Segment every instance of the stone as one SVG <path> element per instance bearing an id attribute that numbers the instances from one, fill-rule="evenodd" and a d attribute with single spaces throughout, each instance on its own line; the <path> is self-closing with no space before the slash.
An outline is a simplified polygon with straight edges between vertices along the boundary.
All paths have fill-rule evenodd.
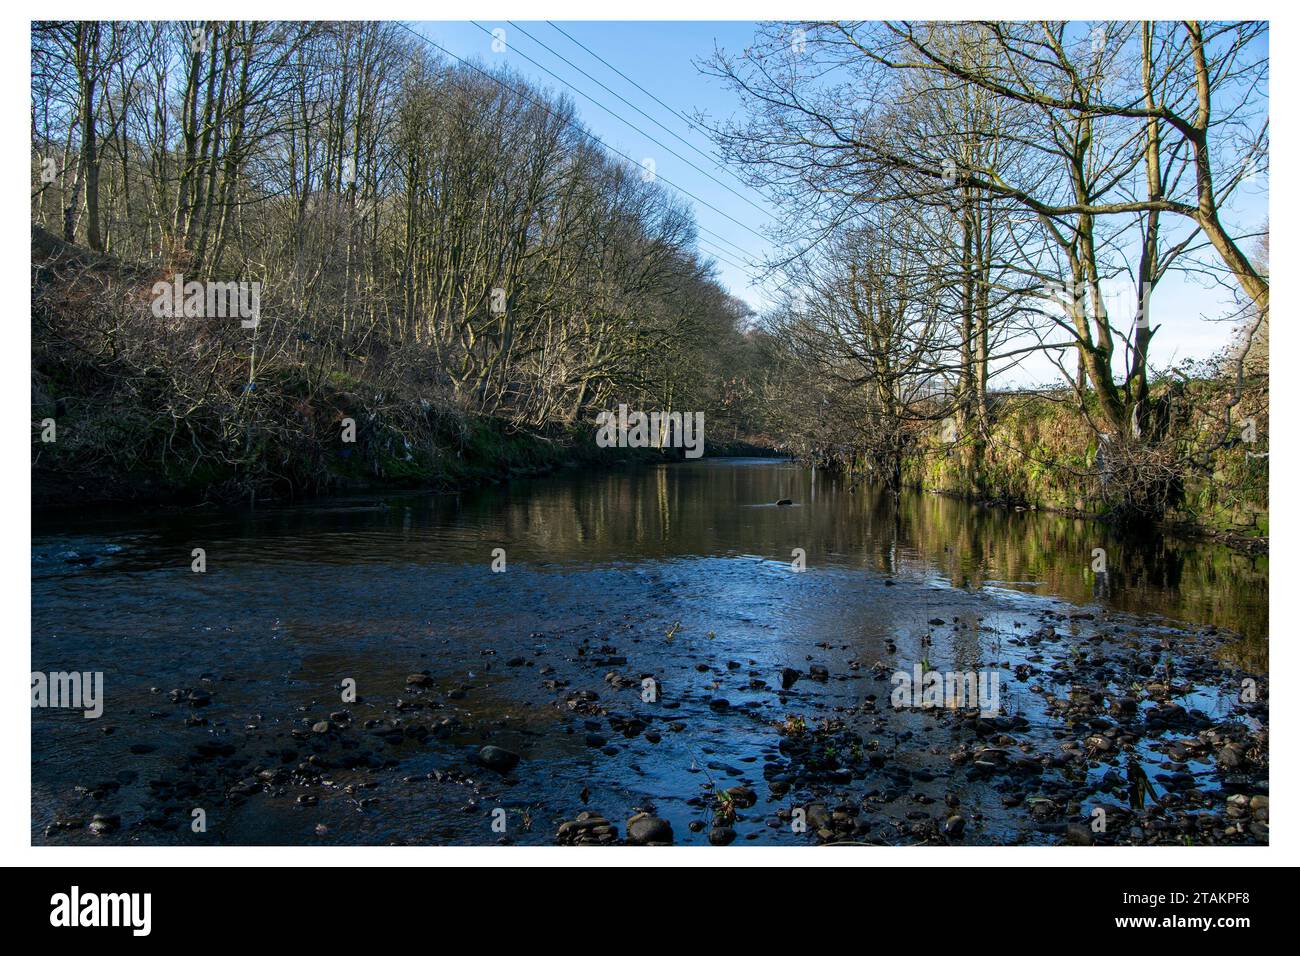
<path id="1" fill-rule="evenodd" d="M 520 759 L 519 755 L 506 749 L 492 745 L 486 745 L 478 752 L 478 762 L 485 767 L 501 774 L 507 773 L 517 765 Z"/>
<path id="2" fill-rule="evenodd" d="M 626 825 L 627 841 L 634 845 L 671 845 L 673 841 L 673 831 L 671 826 L 666 820 L 643 812 L 635 815 L 628 820 Z"/>

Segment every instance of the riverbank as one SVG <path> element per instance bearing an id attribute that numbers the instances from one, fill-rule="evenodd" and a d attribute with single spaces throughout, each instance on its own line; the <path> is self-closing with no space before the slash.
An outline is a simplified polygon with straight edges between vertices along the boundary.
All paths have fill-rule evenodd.
<path id="1" fill-rule="evenodd" d="M 679 450 L 598 448 L 591 430 L 569 430 L 548 435 L 510 428 L 503 423 L 489 419 L 474 423 L 460 422 L 458 438 L 422 452 L 407 447 L 405 456 L 397 458 L 366 440 L 339 450 L 325 473 L 314 475 L 310 483 L 300 486 L 280 484 L 253 494 L 252 501 L 263 505 L 338 494 L 406 490 L 461 491 L 518 478 L 537 477 L 570 468 L 614 468 L 683 460 Z M 206 504 L 243 506 L 251 502 L 238 486 L 234 468 L 223 474 L 206 473 L 202 482 L 187 479 L 168 469 L 136 468 L 127 474 L 101 465 L 78 465 L 40 448 L 32 472 L 32 510 L 48 513 L 118 504 L 129 507 L 188 506 Z M 783 457 L 778 451 L 742 441 L 716 443 L 705 440 L 706 457 Z M 77 429 L 78 421 L 65 418 L 63 428 Z"/>
<path id="2" fill-rule="evenodd" d="M 994 403 L 988 440 L 979 448 L 977 466 L 973 437 L 953 439 L 951 425 L 942 421 L 920 432 L 902 460 L 901 479 L 905 486 L 951 496 L 985 506 L 1038 510 L 1108 521 L 1115 505 L 1108 494 L 1105 452 L 1084 419 L 1066 403 L 1051 395 L 1011 393 L 999 396 Z M 1157 452 L 1174 464 L 1153 464 L 1170 484 L 1170 501 L 1158 526 L 1183 536 L 1211 539 L 1254 554 L 1268 549 L 1269 521 L 1267 377 L 1245 388 L 1237 404 L 1234 384 L 1226 379 L 1203 379 L 1186 383 L 1161 401 L 1170 434 Z M 849 467 L 865 471 L 863 464 L 850 460 Z"/>
<path id="3" fill-rule="evenodd" d="M 447 492 L 568 467 L 598 467 L 681 458 L 681 450 L 599 448 L 591 403 L 612 390 L 651 400 L 606 375 L 574 393 L 588 404 L 553 401 L 540 410 L 477 390 L 443 370 L 442 354 L 432 342 L 392 340 L 378 333 L 379 319 L 363 334 L 355 329 L 293 330 L 291 320 L 305 313 L 302 302 L 261 302 L 265 314 L 254 329 L 228 319 L 160 318 L 152 313 L 151 290 L 163 267 L 130 264 L 70 243 L 32 226 L 32 502 L 35 510 L 108 505 L 262 504 L 361 490 L 416 488 Z M 732 439 L 705 441 L 705 454 L 774 454 L 744 441 L 745 429 L 705 408 L 709 428 Z"/>
<path id="4" fill-rule="evenodd" d="M 502 422 L 442 415 L 439 422 L 427 421 L 424 441 L 415 446 L 402 432 L 388 429 L 381 420 L 372 419 L 352 443 L 322 442 L 307 450 L 298 450 L 317 465 L 308 473 L 268 483 L 241 481 L 243 469 L 234 465 L 191 471 L 139 462 L 128 470 L 85 456 L 78 446 L 64 456 L 59 449 L 38 446 L 32 473 L 34 510 L 47 511 L 110 504 L 136 506 L 215 504 L 228 505 L 265 504 L 355 492 L 415 489 L 445 492 L 482 486 L 513 478 L 537 476 L 565 468 L 605 467 L 665 460 L 659 450 L 599 449 L 589 433 L 553 431 L 550 435 L 511 429 Z M 62 433 L 75 436 L 79 427 L 95 427 L 74 414 L 60 417 Z M 418 402 L 404 412 L 418 411 Z"/>

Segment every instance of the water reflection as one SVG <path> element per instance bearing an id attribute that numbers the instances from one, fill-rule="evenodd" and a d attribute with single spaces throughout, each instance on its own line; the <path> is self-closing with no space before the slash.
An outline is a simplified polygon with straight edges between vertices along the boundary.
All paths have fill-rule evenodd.
<path id="1" fill-rule="evenodd" d="M 294 735 L 333 710 L 342 679 L 355 679 L 368 717 L 406 697 L 406 674 L 429 672 L 444 714 L 465 722 L 451 737 L 390 751 L 402 764 L 383 786 L 379 808 L 362 814 L 344 787 L 324 788 L 315 814 L 275 794 L 258 797 L 255 811 L 223 815 L 216 843 L 317 842 L 319 820 L 336 842 L 483 842 L 486 827 L 456 784 L 430 786 L 428 772 L 458 766 L 488 738 L 526 755 L 517 791 L 544 805 L 537 819 L 570 820 L 588 786 L 593 806 L 624 820 L 648 799 L 684 834 L 699 795 L 701 767 L 729 783 L 755 784 L 775 745 L 772 724 L 814 706 L 851 712 L 888 686 L 871 675 L 870 663 L 931 661 L 962 672 L 1037 652 L 1015 642 L 1051 615 L 1066 636 L 1045 653 L 1058 662 L 1103 630 L 1125 643 L 1132 620 L 1072 621 L 1069 607 L 1012 594 L 1016 590 L 1242 631 L 1250 639 L 1223 645 L 1254 676 L 1267 668 L 1267 560 L 1165 538 L 1121 539 L 1096 524 L 1039 513 L 1006 513 L 929 495 L 881 496 L 789 464 L 766 461 L 708 461 L 598 473 L 573 472 L 455 495 L 397 494 L 354 496 L 240 513 L 201 510 L 163 514 L 69 514 L 38 520 L 33 542 L 32 657 L 35 670 L 104 670 L 116 734 L 57 708 L 32 712 L 33 840 L 57 814 L 85 812 L 77 786 L 107 780 L 120 785 L 112 812 L 156 805 L 150 783 L 181 768 L 191 780 L 194 744 L 212 732 L 248 745 L 231 763 L 232 779 L 202 778 L 210 793 L 225 794 L 251 761 L 301 745 Z M 671 719 L 686 729 L 595 751 L 564 700 L 571 691 L 595 689 L 616 715 L 637 699 L 635 688 L 609 686 L 609 669 L 656 675 L 672 697 Z M 1043 699 L 1008 673 L 1001 693 L 1007 713 L 1031 717 L 1041 746 L 1056 750 L 1055 724 L 1042 715 Z M 943 797 L 948 756 L 894 734 L 891 759 L 930 775 L 931 799 Z M 989 820 L 988 841 L 1019 839 L 997 792 L 976 785 L 961 797 Z M 785 667 L 816 663 L 833 676 L 825 682 L 801 681 L 789 701 L 773 693 Z M 164 692 L 198 685 L 214 693 L 198 727 Z M 1220 717 L 1230 706 L 1209 682 L 1184 702 Z M 1137 642 L 1150 650 L 1177 638 L 1152 625 Z M 189 572 L 194 547 L 207 550 L 207 574 Z M 506 549 L 510 574 L 489 572 L 496 548 Z M 1108 554 L 1104 580 L 1089 568 L 1096 548 Z M 922 730 L 926 718 L 904 714 L 895 729 Z M 789 573 L 794 550 L 805 551 L 808 574 Z M 148 838 L 191 840 L 187 824 Z M 802 835 L 765 829 L 764 838 L 804 843 Z M 1164 756 L 1144 753 L 1155 774 Z"/>
<path id="2" fill-rule="evenodd" d="M 68 571 L 61 555 L 83 538 L 105 538 L 130 544 L 103 565 L 124 570 L 172 566 L 199 543 L 226 562 L 347 564 L 384 563 L 487 563 L 494 547 L 505 547 L 510 562 L 598 565 L 678 557 L 751 555 L 788 563 L 795 548 L 805 549 L 809 569 L 832 564 L 896 576 L 926 577 L 958 588 L 1000 587 L 1061 596 L 1069 601 L 1239 630 L 1259 652 L 1267 639 L 1268 558 L 1157 534 L 1123 537 L 1102 524 L 1043 512 L 1009 512 L 913 491 L 895 498 L 788 463 L 757 459 L 714 460 L 593 473 L 571 472 L 453 495 L 401 494 L 332 499 L 247 513 L 190 512 L 163 516 L 66 515 L 36 523 L 35 575 Z M 1092 571 L 1094 549 L 1105 550 L 1106 573 Z"/>

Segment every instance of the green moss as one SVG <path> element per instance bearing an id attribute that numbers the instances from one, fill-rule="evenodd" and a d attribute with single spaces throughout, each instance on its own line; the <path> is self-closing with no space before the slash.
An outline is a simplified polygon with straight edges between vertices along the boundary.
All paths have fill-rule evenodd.
<path id="1" fill-rule="evenodd" d="M 977 468 L 970 437 L 950 447 L 942 439 L 942 422 L 920 433 L 903 467 L 904 481 L 911 485 L 969 498 L 1064 510 L 1081 509 L 1092 514 L 1106 514 L 1113 506 L 1102 498 L 1099 484 L 1094 478 L 1099 445 L 1086 420 L 1066 403 L 1033 396 L 1015 395 L 995 403 L 992 428 Z M 1183 496 L 1170 518 L 1190 522 L 1208 530 L 1251 536 L 1268 534 L 1268 470 L 1266 454 L 1245 454 L 1252 449 L 1267 450 L 1266 405 L 1250 413 L 1260 434 L 1250 448 L 1230 441 L 1212 451 L 1208 474 L 1190 469 L 1184 480 Z M 1178 456 L 1190 460 L 1194 451 L 1207 447 L 1205 430 L 1223 415 L 1224 403 L 1231 401 L 1231 383 L 1199 379 L 1189 384 L 1168 439 Z"/>

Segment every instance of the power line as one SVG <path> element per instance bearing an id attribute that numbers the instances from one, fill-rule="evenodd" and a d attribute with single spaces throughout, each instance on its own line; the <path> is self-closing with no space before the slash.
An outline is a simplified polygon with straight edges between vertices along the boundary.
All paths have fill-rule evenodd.
<path id="1" fill-rule="evenodd" d="M 701 132 L 693 120 L 669 104 L 664 101 L 651 91 L 647 89 L 610 62 L 602 57 L 589 47 L 555 23 L 548 20 L 547 22 L 552 28 L 565 37 L 592 57 L 601 63 L 609 69 L 666 110 L 670 113 L 678 118 L 693 132 L 699 133 Z M 673 133 L 674 136 L 683 142 L 687 142 L 687 145 L 691 145 L 691 148 L 702 155 L 707 155 L 675 133 Z M 734 246 L 734 243 L 730 243 L 729 240 L 722 239 L 722 237 L 703 228 L 704 227 L 699 227 L 702 231 L 707 232 L 711 235 L 715 236 L 730 245 Z M 715 158 L 711 156 L 707 156 L 719 169 L 723 168 L 722 164 L 719 164 Z M 774 218 L 770 212 L 765 212 L 770 217 Z M 757 282 L 756 277 L 752 276 L 750 277 Z M 733 178 L 737 178 L 737 181 L 741 181 L 739 179 L 732 174 Z M 657 123 L 662 128 L 667 128 Z M 638 109 L 644 116 L 644 112 Z M 721 260 L 725 262 L 729 260 L 723 259 Z M 527 35 L 526 31 L 522 31 Z M 575 65 L 574 69 L 578 69 Z M 583 75 L 587 75 L 584 71 Z M 637 109 L 634 105 L 633 109 Z M 749 258 L 754 259 L 750 255 Z M 741 271 L 745 271 L 743 267 Z M 729 263 L 734 266 L 734 263 Z M 541 42 L 534 39 L 537 42 Z M 742 267 L 736 266 L 738 268 Z"/>
<path id="2" fill-rule="evenodd" d="M 700 251 L 714 259 L 719 261 L 748 274 L 746 268 L 728 258 L 719 251 L 704 246 L 708 241 L 697 237 L 697 245 L 701 247 Z"/>
<path id="3" fill-rule="evenodd" d="M 693 132 L 700 132 L 694 122 L 688 117 L 661 99 L 552 21 L 546 21 L 551 27 L 587 53 L 679 119 Z M 516 24 L 510 21 L 517 29 L 591 80 L 610 92 L 656 124 L 709 160 L 720 169 L 725 168 L 712 156 L 705 153 L 616 93 Z M 729 246 L 751 261 L 757 259 L 741 247 L 717 233 L 697 224 L 699 231 L 707 233 L 717 239 L 711 245 L 719 248 L 719 243 Z M 725 258 L 714 256 L 744 272 L 752 267 L 741 266 Z M 771 218 L 775 218 L 769 211 L 759 209 Z"/>
<path id="4" fill-rule="evenodd" d="M 625 105 L 632 109 L 708 161 L 721 171 L 722 168 L 714 157 L 703 151 L 671 129 L 603 83 L 543 42 L 513 21 L 507 21 L 511 26 L 583 76 L 600 87 Z M 773 218 L 771 213 L 728 185 L 722 182 L 706 171 L 695 165 L 671 150 L 663 144 L 651 137 L 642 130 L 637 130 L 662 148 L 667 150 L 679 159 L 710 179 L 718 185 L 727 190 L 765 216 Z M 631 123 L 601 104 L 596 104 L 617 117 L 631 128 L 636 129 Z M 577 88 L 563 80 L 559 80 L 573 89 L 577 92 Z M 644 92 L 643 88 L 629 79 L 635 85 Z M 619 76 L 625 76 L 620 72 Z M 526 57 L 526 54 L 519 54 Z M 582 95 L 587 96 L 584 92 Z"/>
<path id="5" fill-rule="evenodd" d="M 698 131 L 693 121 L 662 100 L 611 64 L 552 21 L 546 21 L 551 27 L 631 84 L 647 96 L 682 120 L 693 131 Z"/>
<path id="6" fill-rule="evenodd" d="M 403 22 L 397 21 L 398 25 L 417 38 L 466 67 L 535 104 L 553 118 L 561 119 L 579 133 L 608 151 L 624 159 L 634 166 L 640 165 L 631 156 L 612 147 L 572 118 L 559 117 L 547 103 L 524 90 L 516 89 L 498 77 L 444 47 Z M 657 179 L 691 199 L 729 219 L 752 232 L 754 231 L 665 177 L 657 174 Z M 733 242 L 706 228 L 697 224 L 697 229 L 708 234 L 733 247 L 742 255 L 753 262 L 759 261 L 759 257 Z M 767 238 L 755 232 L 765 243 Z"/>
<path id="7" fill-rule="evenodd" d="M 757 258 L 730 240 L 715 232 L 697 223 L 696 227 L 699 232 L 705 233 L 712 237 L 716 240 L 715 244 L 724 244 L 731 247 L 738 254 L 752 262 L 757 261 Z"/>
<path id="8" fill-rule="evenodd" d="M 746 230 L 764 242 L 768 241 L 767 237 L 741 221 L 660 175 L 656 174 L 657 177 L 680 192 Z M 581 95 L 631 128 L 636 129 L 635 125 L 584 92 L 578 89 L 532 58 L 525 53 L 516 50 L 520 56 L 558 81 Z M 729 188 L 670 148 L 642 131 L 642 134 L 667 152 L 686 163 L 724 188 Z M 626 154 L 609 146 L 593 134 L 587 133 L 594 139 L 607 149 L 625 158 L 635 166 L 642 165 Z M 491 31 L 476 21 L 468 21 L 489 36 L 493 36 Z M 746 253 L 748 257 L 757 260 L 756 256 Z M 493 77 L 498 82 L 505 86 L 504 81 Z M 455 57 L 462 62 L 467 62 L 459 57 Z M 440 46 L 439 48 L 454 56 Z"/>

